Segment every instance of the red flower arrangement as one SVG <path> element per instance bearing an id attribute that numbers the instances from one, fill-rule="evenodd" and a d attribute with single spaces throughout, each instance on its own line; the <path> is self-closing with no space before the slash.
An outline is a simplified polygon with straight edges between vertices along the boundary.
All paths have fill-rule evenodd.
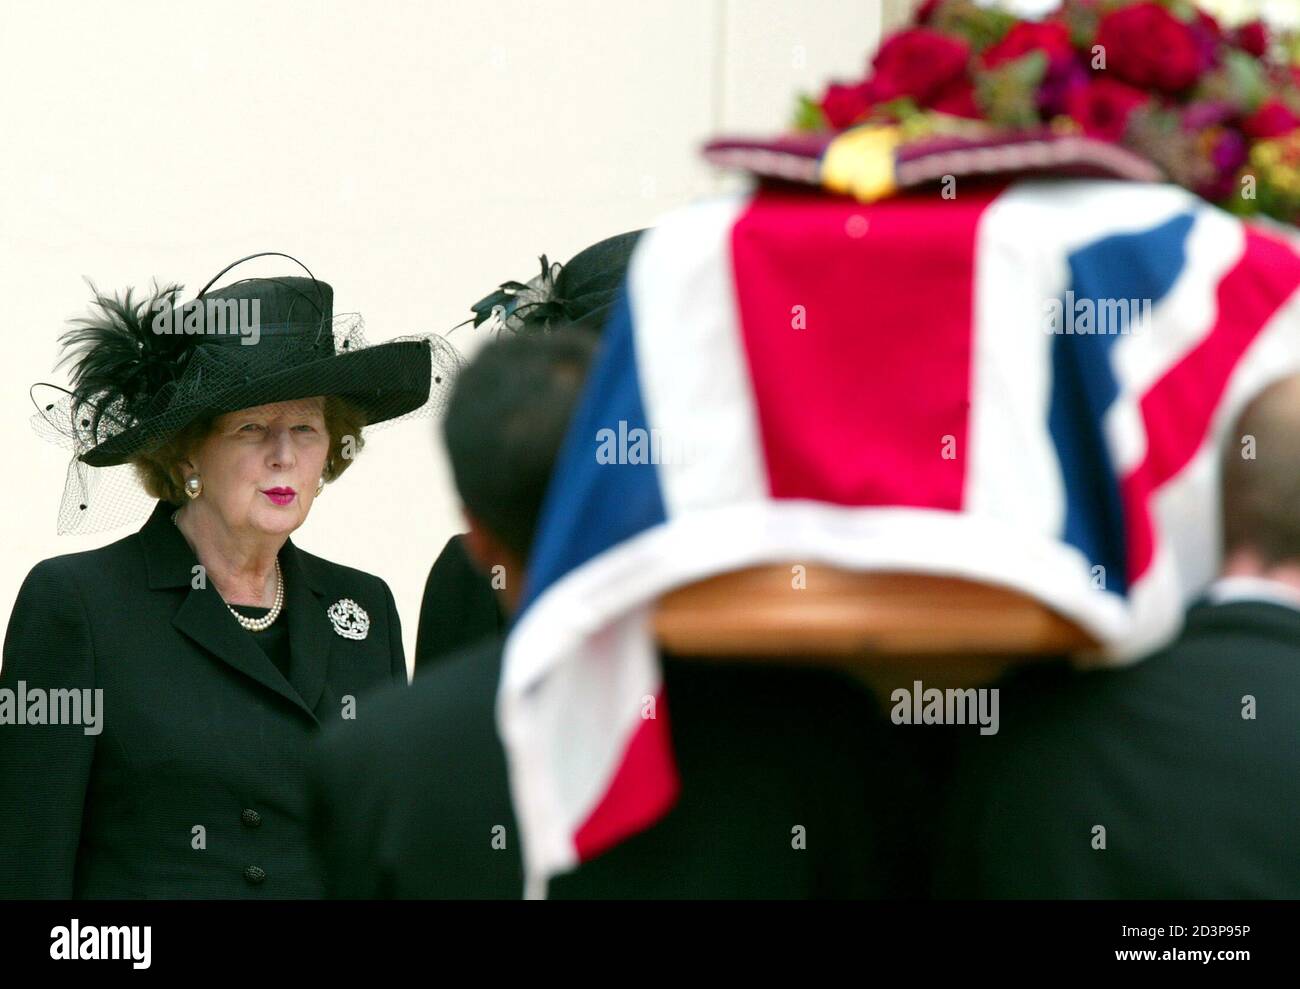
<path id="1" fill-rule="evenodd" d="M 984 68 L 994 68 L 1037 51 L 1045 52 L 1050 65 L 1074 61 L 1075 53 L 1067 26 L 1062 22 L 1021 22 L 1014 25 L 1002 40 L 986 48 L 979 59 Z"/>
<path id="2" fill-rule="evenodd" d="M 919 106 L 929 106 L 949 85 L 965 78 L 970 57 L 970 47 L 966 42 L 924 27 L 919 27 L 897 33 L 882 44 L 873 62 L 874 72 L 869 83 L 872 102 L 885 102 L 903 97 L 913 98 Z"/>
<path id="3" fill-rule="evenodd" d="M 1096 78 L 1078 87 L 1070 93 L 1066 103 L 1066 111 L 1086 135 L 1114 142 L 1121 142 L 1133 112 L 1148 102 L 1148 94 L 1127 84 L 1108 78 Z"/>
<path id="4" fill-rule="evenodd" d="M 1040 129 L 1078 133 L 1128 147 L 1159 165 L 1171 179 L 1238 213 L 1265 212 L 1291 222 L 1300 222 L 1300 177 L 1293 173 L 1300 144 L 1300 68 L 1281 55 L 1300 52 L 1300 39 L 1275 37 L 1259 21 L 1229 31 L 1188 0 L 1066 0 L 1050 18 L 1031 22 L 969 0 L 926 0 L 913 25 L 885 39 L 863 79 L 830 84 L 818 100 L 805 99 L 798 123 L 802 129 L 841 130 L 861 124 L 903 124 L 911 137 L 981 126 L 991 134 Z"/>
<path id="5" fill-rule="evenodd" d="M 1185 92 L 1210 66 L 1206 54 L 1212 57 L 1213 44 L 1203 49 L 1191 24 L 1178 19 L 1169 10 L 1151 0 L 1112 10 L 1100 20 L 1094 43 L 1105 52 L 1107 69 L 1121 80 L 1135 86 L 1168 94 Z"/>

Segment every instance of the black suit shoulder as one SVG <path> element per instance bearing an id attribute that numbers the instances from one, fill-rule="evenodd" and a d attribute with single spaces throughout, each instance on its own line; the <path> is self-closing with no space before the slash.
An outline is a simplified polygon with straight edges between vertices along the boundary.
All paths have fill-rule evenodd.
<path id="1" fill-rule="evenodd" d="M 895 887 L 895 857 L 901 846 L 892 801 L 891 760 L 881 714 L 868 690 L 847 675 L 824 669 L 665 656 L 664 665 L 666 708 L 681 787 L 677 803 L 660 822 L 550 884 L 553 898 L 868 898 L 889 895 Z"/>
<path id="2" fill-rule="evenodd" d="M 417 677 L 436 666 L 440 660 L 485 639 L 503 635 L 507 623 L 489 579 L 471 561 L 461 535 L 450 538 L 432 566 L 425 585 L 419 619 L 414 669 Z"/>
<path id="3" fill-rule="evenodd" d="M 359 760 L 381 758 L 409 765 L 427 762 L 431 753 L 409 743 L 451 740 L 465 735 L 482 736 L 484 727 L 491 727 L 501 658 L 501 641 L 487 640 L 448 658 L 432 673 L 415 681 L 409 686 L 386 689 L 370 697 L 365 718 L 358 718 L 355 724 L 338 725 L 325 733 L 321 745 L 333 754 Z"/>
<path id="4" fill-rule="evenodd" d="M 1240 603 L 1193 609 L 1182 636 L 1171 646 L 1127 669 L 1020 676 L 1006 684 L 1001 701 L 1001 730 L 996 736 L 966 739 L 958 763 L 947 816 L 938 891 L 946 895 L 990 897 L 1225 898 L 1300 896 L 1300 851 L 1287 839 L 1300 804 L 1300 755 L 1293 740 L 1300 716 L 1300 613 L 1272 604 Z"/>
<path id="5" fill-rule="evenodd" d="M 88 578 L 98 584 L 106 581 L 109 588 L 116 582 L 132 585 L 144 569 L 144 555 L 138 539 L 138 533 L 133 533 L 104 546 L 81 551 L 53 556 L 40 561 L 31 569 L 27 579 L 39 582 L 57 580 L 82 586 Z"/>
<path id="6" fill-rule="evenodd" d="M 500 666 L 500 641 L 487 641 L 446 659 L 408 687 L 384 691 L 369 698 L 355 724 L 336 727 L 323 737 L 313 767 L 316 836 L 331 896 L 345 898 L 517 898 L 523 893 L 518 838 L 509 795 L 505 757 L 495 730 L 495 698 Z"/>
<path id="7" fill-rule="evenodd" d="M 317 581 L 335 586 L 341 589 L 354 588 L 359 584 L 387 591 L 389 586 L 380 576 L 343 564 L 335 562 L 311 553 L 298 546 L 298 554 L 303 566 Z"/>
<path id="8" fill-rule="evenodd" d="M 777 669 L 749 663 L 722 664 L 669 658 L 664 663 L 667 716 L 681 783 L 680 799 L 664 820 L 550 884 L 553 898 L 666 898 L 880 896 L 890 892 L 894 846 L 888 759 L 878 710 L 866 690 L 843 675 L 806 669 Z M 504 751 L 496 730 L 495 701 L 501 658 L 499 644 L 484 645 L 449 658 L 405 690 L 376 699 L 363 723 L 327 736 L 318 762 L 320 842 L 333 895 L 352 897 L 519 897 L 522 875 Z"/>
<path id="9" fill-rule="evenodd" d="M 73 586 L 96 591 L 83 595 L 86 604 L 93 606 L 114 591 L 139 594 L 143 589 L 142 580 L 147 567 L 146 556 L 140 533 L 135 532 L 101 547 L 45 558 L 33 567 L 25 581 L 40 589 Z M 305 571 L 318 584 L 343 594 L 354 593 L 359 586 L 369 589 L 380 602 L 392 596 L 386 581 L 377 575 L 326 559 L 294 545 Z"/>

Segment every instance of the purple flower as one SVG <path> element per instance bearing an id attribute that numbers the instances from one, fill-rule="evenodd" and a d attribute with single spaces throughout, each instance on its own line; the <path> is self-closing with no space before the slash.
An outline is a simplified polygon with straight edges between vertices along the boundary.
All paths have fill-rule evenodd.
<path id="1" fill-rule="evenodd" d="M 1234 175 L 1248 161 L 1248 150 L 1247 143 L 1241 133 L 1233 129 L 1225 128 L 1220 133 L 1212 149 L 1211 160 L 1217 170 Z"/>
<path id="2" fill-rule="evenodd" d="M 1189 104 L 1182 113 L 1182 127 L 1185 132 L 1196 132 L 1225 124 L 1235 118 L 1237 114 L 1236 108 L 1231 102 L 1222 100 L 1209 100 Z"/>
<path id="3" fill-rule="evenodd" d="M 1198 12 L 1198 19 L 1190 23 L 1190 31 L 1201 61 L 1202 72 L 1217 67 L 1220 61 L 1221 31 L 1211 17 L 1203 12 Z"/>
<path id="4" fill-rule="evenodd" d="M 1089 73 L 1082 63 L 1076 59 L 1067 59 L 1050 63 L 1037 95 L 1038 105 L 1045 119 L 1069 113 L 1067 107 L 1073 92 L 1087 86 L 1089 79 Z"/>
<path id="5" fill-rule="evenodd" d="M 1246 139 L 1236 130 L 1223 128 L 1215 137 L 1210 149 L 1209 159 L 1215 174 L 1196 190 L 1201 196 L 1212 201 L 1222 200 L 1235 193 L 1237 172 L 1248 161 L 1248 149 Z"/>

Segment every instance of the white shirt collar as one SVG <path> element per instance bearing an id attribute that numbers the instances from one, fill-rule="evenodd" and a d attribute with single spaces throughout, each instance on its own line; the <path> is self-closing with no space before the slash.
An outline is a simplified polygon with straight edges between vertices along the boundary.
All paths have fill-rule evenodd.
<path id="1" fill-rule="evenodd" d="M 1267 578 L 1246 576 L 1223 577 L 1213 583 L 1207 591 L 1207 597 L 1214 605 L 1240 601 L 1264 601 L 1300 610 L 1300 590 L 1288 584 Z"/>

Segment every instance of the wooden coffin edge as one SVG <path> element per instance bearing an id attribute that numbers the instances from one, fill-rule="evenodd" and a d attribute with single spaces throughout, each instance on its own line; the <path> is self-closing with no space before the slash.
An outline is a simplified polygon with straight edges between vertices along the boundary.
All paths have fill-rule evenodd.
<path id="1" fill-rule="evenodd" d="M 807 657 L 892 665 L 905 658 L 1060 656 L 1097 648 L 1097 642 L 1079 626 L 1034 599 L 1010 589 L 958 578 L 901 572 L 856 572 L 820 565 L 803 565 L 802 586 L 794 564 L 756 567 L 715 576 L 669 592 L 657 603 L 652 622 L 657 641 L 666 652 L 683 656 L 769 658 Z"/>

